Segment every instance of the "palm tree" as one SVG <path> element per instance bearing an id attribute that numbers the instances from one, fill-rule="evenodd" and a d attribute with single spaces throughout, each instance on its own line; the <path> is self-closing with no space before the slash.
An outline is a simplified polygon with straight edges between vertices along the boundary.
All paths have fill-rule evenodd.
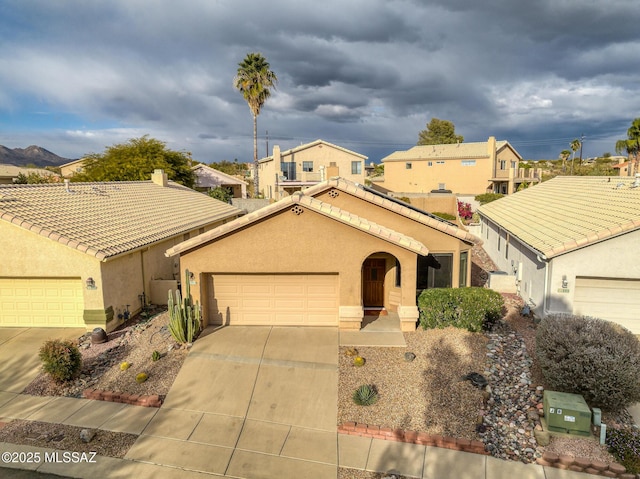
<path id="1" fill-rule="evenodd" d="M 628 160 L 631 163 L 633 155 L 633 164 L 628 170 L 628 174 L 631 175 L 638 172 L 638 163 L 640 155 L 640 117 L 633 120 L 631 127 L 627 131 L 627 139 L 617 141 L 615 147 L 617 153 L 627 152 Z"/>
<path id="2" fill-rule="evenodd" d="M 560 158 L 562 161 L 562 172 L 565 173 L 566 171 L 566 161 L 570 156 L 572 151 L 564 149 L 560 154 Z"/>
<path id="3" fill-rule="evenodd" d="M 573 175 L 573 169 L 574 165 L 575 153 L 579 148 L 580 150 L 581 143 L 579 139 L 575 139 L 570 143 L 570 147 L 572 151 L 572 155 L 571 172 L 570 174 Z"/>
<path id="4" fill-rule="evenodd" d="M 253 116 L 254 144 L 254 176 L 255 186 L 254 193 L 257 197 L 259 193 L 258 158 L 257 133 L 257 118 L 262 107 L 271 94 L 270 88 L 275 88 L 277 81 L 276 74 L 270 70 L 270 65 L 260 53 L 249 53 L 239 65 L 236 76 L 234 79 L 234 87 L 242 94 L 248 105 Z"/>

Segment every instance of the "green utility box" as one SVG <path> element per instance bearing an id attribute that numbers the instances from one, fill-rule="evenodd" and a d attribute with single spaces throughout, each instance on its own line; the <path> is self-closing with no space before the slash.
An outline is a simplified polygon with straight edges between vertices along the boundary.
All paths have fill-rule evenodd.
<path id="1" fill-rule="evenodd" d="M 586 436 L 590 436 L 591 412 L 583 397 L 581 395 L 544 390 L 543 402 L 544 412 L 548 428 L 551 432 L 558 432 Z"/>

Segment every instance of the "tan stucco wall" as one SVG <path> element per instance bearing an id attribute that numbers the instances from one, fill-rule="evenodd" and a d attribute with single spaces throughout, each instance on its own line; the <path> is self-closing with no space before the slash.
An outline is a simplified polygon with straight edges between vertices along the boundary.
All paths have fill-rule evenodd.
<path id="1" fill-rule="evenodd" d="M 1 222 L 0 227 L 0 249 L 2 256 L 0 263 L 0 277 L 6 277 L 25 278 L 29 277 L 40 278 L 55 277 L 80 278 L 83 283 L 91 276 L 97 283 L 101 281 L 101 272 L 99 260 L 74 249 L 7 222 Z M 85 309 L 104 309 L 102 295 L 100 290 L 88 290 L 83 287 Z"/>
<path id="2" fill-rule="evenodd" d="M 87 325 L 91 328 L 98 326 L 104 327 L 110 331 L 123 322 L 118 319 L 118 314 L 123 313 L 128 303 L 131 314 L 137 312 L 142 308 L 139 296 L 144 292 L 149 300 L 150 280 L 160 278 L 173 279 L 173 272 L 179 273 L 178 258 L 167 258 L 163 253 L 169 248 L 183 241 L 186 236 L 180 235 L 142 250 L 139 250 L 102 262 L 96 258 L 35 233 L 3 221 L 0 225 L 0 251 L 4 252 L 0 265 L 0 277 L 27 278 L 79 278 L 83 284 L 83 295 L 85 314 L 88 310 L 94 315 L 113 307 L 114 319 L 108 323 Z M 88 277 L 94 278 L 96 289 L 87 289 L 84 285 Z M 203 230 L 208 231 L 224 222 L 220 221 L 208 226 Z M 201 230 L 195 229 L 189 233 L 190 238 L 196 236 Z"/>
<path id="3" fill-rule="evenodd" d="M 334 198 L 329 197 L 330 189 L 315 196 L 319 199 L 357 215 L 411 237 L 420 241 L 428 248 L 430 253 L 452 253 L 454 257 L 452 281 L 453 287 L 457 287 L 459 280 L 459 267 L 460 251 L 471 251 L 471 246 L 457 238 L 432 228 L 428 227 L 423 224 L 382 207 L 362 200 L 348 193 L 338 190 L 338 196 Z"/>
<path id="4" fill-rule="evenodd" d="M 492 175 L 492 163 L 489 157 L 475 159 L 476 163 L 472 166 L 462 166 L 462 160 L 456 159 L 436 160 L 423 160 L 385 161 L 384 165 L 385 169 L 383 187 L 393 192 L 424 193 L 439 189 L 440 184 L 444 183 L 444 189 L 450 190 L 456 194 L 478 194 L 485 193 L 490 185 L 490 179 Z M 411 168 L 407 170 L 407 163 L 411 163 Z M 445 161 L 439 165 L 438 161 Z M 428 166 L 431 161 L 432 166 Z"/>
<path id="5" fill-rule="evenodd" d="M 338 273 L 340 277 L 340 307 L 362 307 L 362 293 L 361 274 L 363 261 L 373 253 L 387 252 L 395 256 L 401 262 L 403 287 L 399 298 L 403 306 L 415 307 L 416 254 L 364 232 L 304 208 L 304 213 L 297 215 L 287 209 L 269 218 L 253 224 L 243 230 L 181 255 L 181 270 L 188 269 L 197 276 L 199 285 L 191 288 L 193 298 L 202 302 L 199 284 L 204 284 L 203 274 L 212 273 Z M 203 304 L 203 316 L 209 320 L 209 310 L 206 300 Z M 243 252 L 242 261 L 239 261 L 239 252 Z"/>

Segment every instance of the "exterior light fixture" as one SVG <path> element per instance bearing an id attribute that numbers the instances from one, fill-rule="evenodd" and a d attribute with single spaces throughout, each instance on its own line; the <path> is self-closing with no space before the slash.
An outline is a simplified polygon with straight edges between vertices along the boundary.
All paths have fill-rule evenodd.
<path id="1" fill-rule="evenodd" d="M 86 288 L 90 290 L 94 290 L 97 289 L 94 279 L 92 277 L 88 277 L 86 280 Z"/>
<path id="2" fill-rule="evenodd" d="M 562 277 L 562 288 L 564 289 L 568 288 L 568 282 L 567 277 L 568 276 L 564 275 Z"/>

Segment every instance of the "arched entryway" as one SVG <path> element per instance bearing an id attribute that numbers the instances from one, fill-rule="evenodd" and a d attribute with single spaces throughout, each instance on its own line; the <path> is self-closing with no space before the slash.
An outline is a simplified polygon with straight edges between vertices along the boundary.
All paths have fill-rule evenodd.
<path id="1" fill-rule="evenodd" d="M 362 263 L 362 304 L 365 316 L 363 323 L 363 327 L 379 317 L 391 315 L 396 316 L 397 309 L 400 303 L 401 293 L 401 268 L 399 260 L 392 254 L 384 252 L 377 252 L 368 256 Z"/>

